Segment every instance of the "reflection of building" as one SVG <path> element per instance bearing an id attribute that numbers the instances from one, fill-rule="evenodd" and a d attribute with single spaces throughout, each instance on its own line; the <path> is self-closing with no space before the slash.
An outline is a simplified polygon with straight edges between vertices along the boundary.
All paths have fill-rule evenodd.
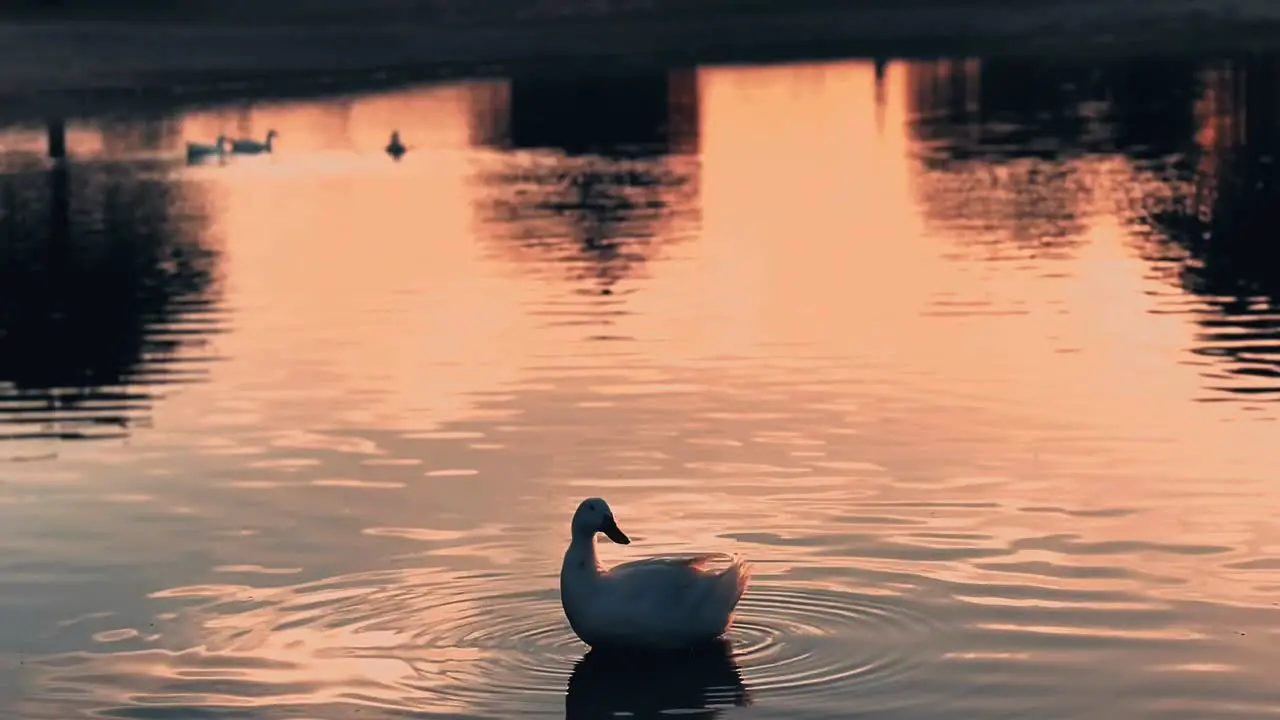
<path id="1" fill-rule="evenodd" d="M 918 139 L 933 146 L 941 158 L 962 160 L 976 155 L 988 159 L 1018 157 L 1055 157 L 1065 144 L 1078 140 L 1081 130 L 1070 95 L 1063 89 L 1062 72 L 1051 66 L 1042 67 L 1028 62 L 1006 63 L 967 59 L 911 63 L 907 70 L 907 93 L 911 130 Z"/>
<path id="2" fill-rule="evenodd" d="M 1039 253 L 1046 249 L 1073 247 L 1085 239 L 1087 207 L 1098 199 L 1095 189 L 1110 157 L 1148 160 L 1188 150 L 1192 135 L 1191 93 L 1197 82 L 1191 64 L 1184 62 L 1081 63 L 999 59 L 925 62 L 910 64 L 907 76 L 910 132 L 922 146 L 922 167 L 914 179 L 926 216 L 963 240 Z"/>
<path id="3" fill-rule="evenodd" d="M 1156 270 L 1211 308 L 1196 352 L 1218 358 L 1211 385 L 1242 398 L 1280 397 L 1280 324 L 1274 320 L 1280 295 L 1280 248 L 1271 231 L 1280 221 L 1280 133 L 1280 70 L 1265 62 L 1235 63 L 1204 72 L 1188 61 L 1101 64 L 1053 64 L 1022 61 L 984 61 L 980 63 L 922 63 L 909 70 L 910 130 L 922 147 L 922 162 L 913 180 L 926 216 L 965 246 L 980 246 L 992 252 L 1068 249 L 1086 240 L 1089 213 L 1099 211 L 1099 198 L 1125 217 L 1144 255 Z M 1112 184 L 1102 174 L 1118 160 L 1143 182 Z"/>
<path id="4" fill-rule="evenodd" d="M 508 81 L 469 82 L 468 91 L 470 101 L 468 105 L 468 115 L 469 141 L 471 145 L 478 146 L 505 147 L 510 144 L 510 119 L 511 85 Z"/>
<path id="5" fill-rule="evenodd" d="M 980 254 L 996 256 L 1040 256 L 1061 252 L 1079 245 L 1086 230 L 1080 207 L 1090 191 L 1075 165 L 1067 161 L 1063 148 L 1082 137 L 1078 123 L 1063 120 L 1075 114 L 1065 110 L 1056 87 L 1033 66 L 988 66 L 973 59 L 915 63 L 908 67 L 907 92 L 912 134 L 924 145 L 922 166 L 912 179 L 927 219 L 955 236 L 963 246 L 976 248 Z"/>
<path id="6" fill-rule="evenodd" d="M 190 379 L 190 370 L 172 361 L 183 357 L 181 350 L 212 329 L 209 325 L 181 326 L 182 319 L 206 312 L 215 258 L 200 242 L 204 219 L 181 194 L 181 190 L 133 163 L 63 166 L 0 175 L 0 369 L 0 437 L 82 438 L 116 434 L 138 418 L 152 402 L 147 386 Z"/>
<path id="7" fill-rule="evenodd" d="M 1112 150 L 1136 159 L 1151 159 L 1188 150 L 1195 131 L 1195 119 L 1193 107 L 1199 84 L 1199 68 L 1196 63 L 1184 60 L 1163 59 L 1156 61 L 1127 62 L 1106 68 L 1102 76 L 1106 95 Z"/>
<path id="8" fill-rule="evenodd" d="M 531 75 L 511 79 L 504 96 L 484 105 L 494 113 L 507 109 L 505 126 L 496 119 L 473 120 L 473 127 L 505 128 L 504 146 L 533 152 L 508 153 L 482 177 L 491 195 L 484 205 L 483 224 L 504 255 L 513 255 L 532 268 L 549 269 L 592 283 L 601 292 L 609 292 L 618 281 L 636 274 L 664 244 L 686 238 L 696 217 L 698 122 L 698 88 L 696 71 L 661 71 L 642 73 Z"/>
<path id="9" fill-rule="evenodd" d="M 610 154 L 620 151 L 662 154 L 693 152 L 697 145 L 697 76 L 695 70 L 682 70 L 590 75 L 542 74 L 515 77 L 510 82 L 510 143 L 516 148 L 556 148 L 570 154 L 591 153 Z"/>
<path id="10" fill-rule="evenodd" d="M 691 158 L 671 158 L 616 160 L 598 157 L 575 158 L 559 155 L 551 157 L 508 156 L 502 167 L 485 178 L 492 195 L 485 205 L 486 236 L 500 242 L 501 253 L 531 262 L 533 267 L 567 273 L 574 279 L 587 280 L 606 293 L 619 281 L 636 274 L 664 245 L 686 238 L 696 217 L 697 165 Z"/>
<path id="11" fill-rule="evenodd" d="M 912 117 L 913 131 L 931 139 L 935 129 L 949 127 L 966 128 L 978 122 L 980 79 L 979 75 L 980 61 L 967 59 L 907 63 L 907 101 Z"/>
<path id="12" fill-rule="evenodd" d="M 1075 157 L 1080 155 L 1122 153 L 1139 158 L 1184 150 L 1192 132 L 1191 99 L 1196 84 L 1195 67 L 1191 63 L 1170 61 L 1078 64 L 1023 60 L 957 60 L 913 63 L 908 70 L 908 92 L 912 133 L 920 140 L 934 144 L 946 156 L 961 159 L 978 155 L 986 159 Z"/>

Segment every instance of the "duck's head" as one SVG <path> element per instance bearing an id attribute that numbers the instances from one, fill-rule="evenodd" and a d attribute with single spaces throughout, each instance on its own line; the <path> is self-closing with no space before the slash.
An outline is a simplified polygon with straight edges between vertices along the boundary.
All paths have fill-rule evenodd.
<path id="1" fill-rule="evenodd" d="M 269 141 L 279 136 L 279 133 L 274 129 L 270 129 L 267 134 L 267 140 Z"/>
<path id="2" fill-rule="evenodd" d="M 576 537 L 593 537 L 597 533 L 603 533 L 613 542 L 626 545 L 630 543 L 630 539 L 621 531 L 617 525 L 609 505 L 600 497 L 584 499 L 578 507 L 573 517 L 572 524 L 572 534 Z"/>

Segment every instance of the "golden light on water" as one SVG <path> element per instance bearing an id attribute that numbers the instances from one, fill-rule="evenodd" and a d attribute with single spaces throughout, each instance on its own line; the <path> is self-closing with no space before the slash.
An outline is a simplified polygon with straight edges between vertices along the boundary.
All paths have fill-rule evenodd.
<path id="1" fill-rule="evenodd" d="M 105 553 L 132 557 L 100 604 L 115 609 L 63 627 L 71 651 L 40 668 L 96 702 L 319 708 L 349 702 L 399 711 L 489 713 L 499 701 L 559 713 L 578 646 L 560 618 L 555 580 L 573 506 L 585 495 L 606 495 L 634 544 L 600 548 L 606 565 L 660 552 L 740 551 L 759 566 L 735 639 L 747 682 L 794 705 L 864 699 L 868 711 L 900 712 L 894 681 L 964 709 L 981 697 L 950 692 L 1001 677 L 1014 704 L 1020 692 L 1057 700 L 1027 668 L 1084 681 L 1166 687 L 1166 673 L 1227 677 L 1236 689 L 1263 697 L 1277 533 L 1268 513 L 1278 503 L 1268 409 L 1206 396 L 1233 370 L 1213 342 L 1243 344 L 1256 366 L 1268 351 L 1265 318 L 1232 316 L 1190 283 L 1196 251 L 1160 235 L 1141 200 L 1175 192 L 1168 168 L 1104 144 L 1072 149 L 1069 137 L 1022 148 L 989 102 L 1001 77 L 974 60 L 945 64 L 849 62 L 699 68 L 616 82 L 666 88 L 662 151 L 619 160 L 517 143 L 540 108 L 509 81 L 458 83 L 325 101 L 294 101 L 193 112 L 170 122 L 183 140 L 280 131 L 278 152 L 204 167 L 167 169 L 211 219 L 204 240 L 217 251 L 223 333 L 209 335 L 208 377 L 157 398 L 152 426 L 107 449 L 83 452 L 64 466 L 15 466 L 0 541 L 47 562 L 92 566 Z M 1214 183 L 1231 175 L 1228 146 L 1245 142 L 1219 86 L 1199 86 L 1196 162 L 1174 169 Z M 394 127 L 414 149 L 398 164 L 380 152 Z M 1089 133 L 1101 134 L 1109 101 L 1090 100 Z M 1222 698 L 1183 682 L 1190 703 Z M 1121 672 L 1097 666 L 1098 652 L 1116 652 Z M 1231 618 L 1249 638 L 1216 634 Z"/>

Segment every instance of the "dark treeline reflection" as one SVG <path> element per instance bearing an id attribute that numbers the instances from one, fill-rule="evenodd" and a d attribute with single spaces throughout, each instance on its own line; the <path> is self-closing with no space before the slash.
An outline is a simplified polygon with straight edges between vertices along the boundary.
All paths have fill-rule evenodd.
<path id="1" fill-rule="evenodd" d="M 165 179 L 161 168 L 148 168 L 136 162 L 74 164 L 9 170 L 0 175 L 0 439 L 51 437 L 73 439 L 124 436 L 129 426 L 145 418 L 159 385 L 188 381 L 202 373 L 188 364 L 199 359 L 180 349 L 197 344 L 215 325 L 201 317 L 211 309 L 215 253 L 201 244 L 206 218 L 180 186 Z"/>
<path id="2" fill-rule="evenodd" d="M 1194 152 L 1172 166 L 1168 193 L 1145 195 L 1138 217 L 1148 242 L 1145 249 L 1150 259 L 1176 269 L 1169 274 L 1186 290 L 1204 298 L 1213 313 L 1201 318 L 1200 354 L 1220 359 L 1225 367 L 1210 374 L 1214 388 L 1253 400 L 1280 401 L 1280 166 L 1280 67 L 1273 61 L 1245 61 L 1205 70 L 1197 111 L 1202 119 Z"/>
<path id="3" fill-rule="evenodd" d="M 1079 65 L 1023 61 L 949 61 L 917 64 L 909 70 L 910 131 L 921 146 L 921 168 L 914 181 L 927 218 L 956 237 L 961 249 L 982 248 L 983 257 L 1070 258 L 1073 249 L 1088 241 L 1092 214 L 1107 212 L 1119 215 L 1153 270 L 1199 301 L 1165 310 L 1194 312 L 1203 330 L 1193 351 L 1205 358 L 1211 399 L 1280 400 L 1280 248 L 1275 231 L 1280 214 L 1280 173 L 1274 161 L 1280 154 L 1280 66 L 1271 58 L 1208 65 L 1176 60 Z"/>
<path id="4" fill-rule="evenodd" d="M 612 293 L 616 283 L 637 273 L 667 243 L 685 238 L 696 222 L 698 115 L 696 74 L 692 71 L 661 71 L 647 73 L 516 77 L 510 81 L 507 154 L 481 177 L 491 194 L 483 206 L 488 236 L 500 243 L 500 252 L 588 283 L 587 293 Z"/>

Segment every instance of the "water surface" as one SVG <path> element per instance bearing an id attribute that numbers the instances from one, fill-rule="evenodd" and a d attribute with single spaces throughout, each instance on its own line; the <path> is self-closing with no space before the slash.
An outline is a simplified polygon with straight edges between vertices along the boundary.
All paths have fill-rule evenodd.
<path id="1" fill-rule="evenodd" d="M 0 703 L 13 717 L 206 718 L 650 717 L 672 709 L 747 718 L 1280 718 L 1280 580 L 1276 439 L 1280 390 L 1274 66 L 1153 62 L 1110 66 L 966 61 L 686 68 L 624 77 L 515 77 L 313 101 L 261 102 L 73 122 L 68 136 L 74 158 L 60 170 L 42 160 L 43 128 L 11 127 L 0 140 L 0 609 Z M 555 581 L 573 507 L 595 493 L 608 498 L 633 545 L 601 547 L 607 564 L 655 553 L 721 550 L 750 556 L 757 572 L 726 648 L 655 668 L 586 655 L 561 617 Z M 186 166 L 184 141 L 281 132 L 274 155 Z M 413 149 L 399 164 L 380 153 L 393 127 Z"/>

